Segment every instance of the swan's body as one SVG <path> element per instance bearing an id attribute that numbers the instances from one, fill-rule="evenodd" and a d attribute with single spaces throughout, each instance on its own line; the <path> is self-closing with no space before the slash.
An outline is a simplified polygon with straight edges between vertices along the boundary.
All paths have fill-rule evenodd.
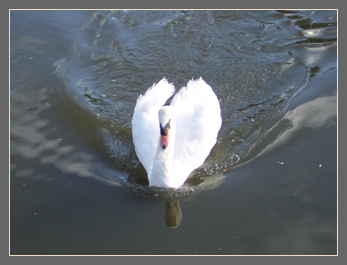
<path id="1" fill-rule="evenodd" d="M 218 133 L 222 121 L 220 107 L 217 97 L 210 86 L 201 78 L 197 80 L 192 80 L 175 95 L 170 106 L 163 106 L 168 98 L 175 92 L 175 87 L 164 78 L 160 82 L 150 87 L 144 95 L 140 95 L 136 104 L 132 121 L 132 131 L 136 154 L 148 174 L 149 186 L 172 188 L 178 188 L 183 184 L 193 170 L 203 164 L 216 142 Z"/>

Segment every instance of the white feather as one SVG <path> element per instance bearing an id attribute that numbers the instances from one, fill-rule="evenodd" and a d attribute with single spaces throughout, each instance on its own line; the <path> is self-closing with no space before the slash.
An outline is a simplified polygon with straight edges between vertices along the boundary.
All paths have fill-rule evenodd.
<path id="1" fill-rule="evenodd" d="M 159 135 L 160 135 L 159 126 L 158 112 L 161 106 L 165 104 L 166 100 L 175 92 L 174 86 L 168 82 L 164 77 L 159 83 L 154 84 L 147 90 L 145 94 L 138 97 L 133 116 L 132 123 L 133 142 L 135 147 L 135 151 L 140 161 L 147 172 L 151 173 L 155 154 L 157 148 Z"/>
<path id="2" fill-rule="evenodd" d="M 197 80 L 192 80 L 188 82 L 187 87 L 182 88 L 175 96 L 171 104 L 176 111 L 176 138 L 174 156 L 174 163 L 173 168 L 176 176 L 186 179 L 192 171 L 202 165 L 216 142 L 222 121 L 220 107 L 217 97 L 210 86 L 201 78 Z"/>

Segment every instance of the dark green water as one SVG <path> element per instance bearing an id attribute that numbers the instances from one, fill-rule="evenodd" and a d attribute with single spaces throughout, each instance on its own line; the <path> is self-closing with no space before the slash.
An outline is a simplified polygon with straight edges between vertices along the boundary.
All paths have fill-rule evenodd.
<path id="1" fill-rule="evenodd" d="M 337 255 L 337 11 L 307 11 L 11 11 L 10 122 L 10 254 L 15 255 L 97 255 L 278 255 Z M 185 85 L 189 79 L 203 77 L 213 88 L 220 100 L 223 122 L 217 143 L 205 163 L 181 189 L 174 191 L 155 190 L 145 186 L 146 175 L 134 152 L 131 136 L 131 119 L 137 97 L 164 76 L 175 84 L 176 90 Z M 169 223 L 168 218 L 173 211 L 177 218 Z"/>

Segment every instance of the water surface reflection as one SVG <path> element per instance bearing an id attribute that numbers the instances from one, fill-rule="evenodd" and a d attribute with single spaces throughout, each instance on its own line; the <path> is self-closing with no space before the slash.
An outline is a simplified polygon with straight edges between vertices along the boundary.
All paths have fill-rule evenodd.
<path id="1" fill-rule="evenodd" d="M 106 254 L 217 254 L 271 254 L 337 254 L 337 243 L 337 14 L 336 10 L 271 11 L 229 10 L 170 11 L 144 10 L 28 11 L 11 11 L 10 171 L 11 215 L 11 254 Z M 212 87 L 220 100 L 223 122 L 217 144 L 206 161 L 180 189 L 163 191 L 148 187 L 145 172 L 135 154 L 131 136 L 131 119 L 137 97 L 164 76 L 179 89 L 190 79 L 202 76 Z"/>

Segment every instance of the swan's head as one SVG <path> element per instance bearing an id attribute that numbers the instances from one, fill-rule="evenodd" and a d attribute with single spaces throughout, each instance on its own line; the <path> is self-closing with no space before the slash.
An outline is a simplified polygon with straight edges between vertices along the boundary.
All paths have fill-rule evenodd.
<path id="1" fill-rule="evenodd" d="M 159 119 L 160 131 L 160 146 L 164 149 L 166 149 L 169 143 L 169 140 L 170 130 L 173 124 L 173 120 L 175 119 L 175 114 L 173 108 L 170 106 L 164 106 L 160 108 L 158 115 Z"/>

